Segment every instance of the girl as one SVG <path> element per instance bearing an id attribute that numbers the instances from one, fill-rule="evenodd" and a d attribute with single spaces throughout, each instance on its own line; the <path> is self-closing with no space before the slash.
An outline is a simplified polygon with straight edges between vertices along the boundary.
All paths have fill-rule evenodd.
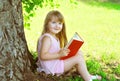
<path id="1" fill-rule="evenodd" d="M 66 56 L 69 54 L 70 50 L 68 49 L 62 49 L 67 43 L 66 31 L 64 18 L 60 12 L 58 11 L 53 10 L 48 13 L 44 22 L 44 26 L 41 37 L 39 38 L 37 46 L 38 58 L 37 67 L 38 65 L 37 71 L 39 72 L 43 71 L 47 74 L 58 74 L 56 75 L 63 74 L 65 72 L 69 71 L 72 67 L 76 65 L 76 67 L 78 71 L 78 73 L 82 76 L 85 81 L 92 81 L 94 79 L 99 79 L 100 81 L 101 77 L 100 76 L 96 76 L 90 75 L 87 69 L 86 64 L 85 62 L 81 51 L 77 51 L 79 52 L 74 56 L 65 60 L 60 60 L 61 57 Z"/>

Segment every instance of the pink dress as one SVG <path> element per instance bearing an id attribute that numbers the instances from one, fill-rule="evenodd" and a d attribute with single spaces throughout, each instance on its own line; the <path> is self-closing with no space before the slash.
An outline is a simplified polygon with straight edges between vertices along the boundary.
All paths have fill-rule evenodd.
<path id="1" fill-rule="evenodd" d="M 56 60 L 51 60 L 43 61 L 39 58 L 38 58 L 37 67 L 38 65 L 37 71 L 39 72 L 43 71 L 47 74 L 54 74 L 52 75 L 57 74 L 62 74 L 64 71 L 64 65 L 63 60 L 55 59 Z M 46 33 L 39 38 L 37 51 L 38 53 L 38 57 L 40 56 L 39 53 L 40 55 L 41 41 L 44 36 L 46 36 L 50 37 L 50 38 L 52 42 L 51 41 L 51 46 L 49 50 L 49 51 L 52 55 L 52 52 L 54 55 L 54 52 L 58 52 L 60 49 L 60 42 L 53 37 L 53 36 L 48 33 Z"/>

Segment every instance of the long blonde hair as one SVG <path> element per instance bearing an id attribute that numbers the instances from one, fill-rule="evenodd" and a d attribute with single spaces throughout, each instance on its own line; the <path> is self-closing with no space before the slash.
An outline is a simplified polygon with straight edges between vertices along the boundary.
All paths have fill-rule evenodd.
<path id="1" fill-rule="evenodd" d="M 57 17 L 59 21 L 63 23 L 63 27 L 61 31 L 56 35 L 57 37 L 60 41 L 60 47 L 62 48 L 66 45 L 68 41 L 67 42 L 66 30 L 64 18 L 62 14 L 58 11 L 57 10 L 53 10 L 49 12 L 46 17 L 44 23 L 43 32 L 42 30 L 42 35 L 48 31 L 48 25 L 49 21 L 51 21 L 53 17 L 53 16 Z"/>

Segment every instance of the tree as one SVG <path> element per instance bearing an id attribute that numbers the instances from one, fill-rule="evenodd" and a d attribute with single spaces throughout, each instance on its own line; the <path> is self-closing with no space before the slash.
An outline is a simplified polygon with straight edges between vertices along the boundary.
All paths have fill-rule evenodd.
<path id="1" fill-rule="evenodd" d="M 35 64 L 31 54 L 28 49 L 27 44 L 25 37 L 23 23 L 22 6 L 22 1 L 20 0 L 0 0 L 0 81 L 26 81 L 26 78 L 27 74 L 31 73 L 31 69 L 33 70 L 35 68 L 34 65 Z M 35 5 L 38 5 L 38 2 L 40 3 L 39 6 L 43 1 L 44 0 L 37 0 L 37 2 L 33 2 L 35 3 L 33 4 L 30 0 L 23 0 L 23 3 L 25 3 L 26 11 L 29 12 L 32 10 Z M 32 81 L 32 79 L 28 79 L 30 80 L 28 81 Z M 34 5 L 32 6 L 31 7 L 31 3 Z M 30 76 L 28 77 L 30 78 Z"/>
<path id="2" fill-rule="evenodd" d="M 31 55 L 28 49 L 27 44 L 25 37 L 23 24 L 23 20 L 21 0 L 0 0 L 0 81 L 26 81 L 25 79 L 26 73 L 31 72 L 31 63 L 30 59 Z"/>

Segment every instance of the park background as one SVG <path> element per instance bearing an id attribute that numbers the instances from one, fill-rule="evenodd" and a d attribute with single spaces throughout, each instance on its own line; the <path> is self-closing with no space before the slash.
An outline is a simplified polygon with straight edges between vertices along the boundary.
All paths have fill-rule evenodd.
<path id="1" fill-rule="evenodd" d="M 72 37 L 75 32 L 78 32 L 82 38 L 83 38 L 85 43 L 84 44 L 81 49 L 84 53 L 85 61 L 86 59 L 88 69 L 90 73 L 95 74 L 100 74 L 103 78 L 103 80 L 101 81 L 119 81 L 120 79 L 120 49 L 120 36 L 119 38 L 120 32 L 120 5 L 119 0 L 117 1 L 119 2 L 115 2 L 116 0 L 114 2 L 105 0 L 102 0 L 102 2 L 99 2 L 96 0 L 53 0 L 53 2 L 43 3 L 43 7 L 39 8 L 35 7 L 37 8 L 31 12 L 33 12 L 32 16 L 28 19 L 27 20 L 26 14 L 27 14 L 23 7 L 24 18 L 24 22 L 25 32 L 27 42 L 29 49 L 36 59 L 37 55 L 36 51 L 37 41 L 38 39 L 41 34 L 43 27 L 44 20 L 46 16 L 47 13 L 51 10 L 59 10 L 63 15 L 64 16 L 66 25 L 68 40 Z M 75 79 L 72 78 L 68 81 L 79 81 L 79 79 L 77 76 Z M 53 5 L 51 8 L 51 4 Z"/>

